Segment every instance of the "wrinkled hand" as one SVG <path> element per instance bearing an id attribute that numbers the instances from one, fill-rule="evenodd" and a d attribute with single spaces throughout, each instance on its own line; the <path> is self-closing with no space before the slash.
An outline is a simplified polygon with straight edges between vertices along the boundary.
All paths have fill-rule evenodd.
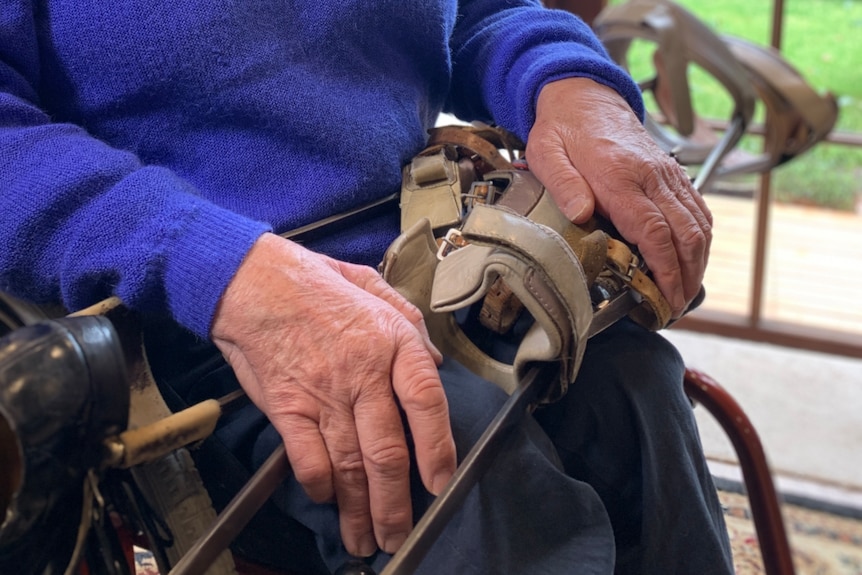
<path id="1" fill-rule="evenodd" d="M 712 237 L 712 215 L 700 195 L 693 187 L 683 169 L 653 141 L 624 100 L 614 91 L 588 79 L 571 78 L 549 83 L 543 88 L 538 99 L 535 124 L 529 135 L 526 155 L 531 169 L 547 188 L 565 214 L 575 223 L 585 223 L 595 211 L 608 218 L 627 241 L 636 245 L 651 271 L 658 287 L 671 305 L 674 317 L 678 317 L 696 295 L 702 283 Z"/>
<path id="2" fill-rule="evenodd" d="M 348 551 L 356 556 L 370 556 L 378 546 L 392 554 L 402 544 L 412 526 L 408 471 L 409 457 L 398 405 L 403 409 L 412 432 L 420 474 L 427 490 L 438 494 L 454 472 L 456 463 L 447 405 L 435 363 L 443 359 L 431 343 L 420 312 L 397 293 L 371 268 L 343 263 L 312 252 L 272 234 L 264 234 L 254 245 L 222 297 L 212 327 L 211 338 L 227 358 L 252 401 L 266 414 L 282 438 L 295 476 L 315 502 L 336 500 L 339 510 L 342 538 Z"/>

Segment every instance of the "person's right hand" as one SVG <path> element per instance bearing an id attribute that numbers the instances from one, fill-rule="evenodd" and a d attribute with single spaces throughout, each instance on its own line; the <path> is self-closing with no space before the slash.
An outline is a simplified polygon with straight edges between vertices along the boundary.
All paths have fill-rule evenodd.
<path id="1" fill-rule="evenodd" d="M 443 359 L 431 343 L 420 312 L 396 292 L 371 268 L 343 263 L 312 252 L 272 234 L 265 234 L 254 244 L 223 295 L 212 324 L 211 337 L 236 372 L 240 384 L 281 435 L 294 475 L 315 502 L 336 501 L 339 509 L 342 539 L 350 554 L 369 557 L 379 547 L 392 554 L 401 546 L 413 526 L 409 482 L 409 458 L 399 406 L 403 409 L 412 434 L 420 475 L 427 490 L 438 495 L 455 470 L 456 458 L 445 397 L 435 363 Z"/>
<path id="2" fill-rule="evenodd" d="M 608 218 L 628 243 L 636 245 L 653 275 L 656 284 L 672 307 L 673 317 L 680 317 L 700 291 L 710 251 L 713 220 L 708 207 L 682 167 L 654 141 L 624 99 L 615 91 L 588 78 L 567 78 L 549 83 L 542 88 L 536 104 L 536 119 L 527 141 L 526 155 L 531 170 L 546 187 L 564 213 L 576 224 L 584 224 L 596 212 Z"/>

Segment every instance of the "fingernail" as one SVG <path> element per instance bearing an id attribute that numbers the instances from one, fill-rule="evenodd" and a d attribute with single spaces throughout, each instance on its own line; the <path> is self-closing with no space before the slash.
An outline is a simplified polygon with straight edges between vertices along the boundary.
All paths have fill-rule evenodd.
<path id="1" fill-rule="evenodd" d="M 428 348 L 434 359 L 436 364 L 439 366 L 443 360 L 443 355 L 437 347 L 433 343 L 428 337 L 426 340 Z"/>
<path id="2" fill-rule="evenodd" d="M 383 543 L 382 548 L 386 553 L 392 554 L 396 553 L 406 540 L 408 534 L 405 532 L 403 533 L 399 533 L 388 536 Z"/>
<path id="3" fill-rule="evenodd" d="M 587 208 L 587 202 L 583 199 L 579 197 L 573 197 L 568 200 L 563 207 L 562 210 L 565 215 L 570 221 L 575 222 L 577 221 Z"/>
<path id="4" fill-rule="evenodd" d="M 378 546 L 373 533 L 367 533 L 361 537 L 358 542 L 359 552 L 359 556 L 364 557 L 368 557 L 374 554 L 377 550 Z"/>
<path id="5" fill-rule="evenodd" d="M 431 490 L 432 494 L 436 496 L 440 494 L 446 486 L 453 475 L 453 473 L 449 471 L 440 471 L 433 477 L 432 482 Z"/>

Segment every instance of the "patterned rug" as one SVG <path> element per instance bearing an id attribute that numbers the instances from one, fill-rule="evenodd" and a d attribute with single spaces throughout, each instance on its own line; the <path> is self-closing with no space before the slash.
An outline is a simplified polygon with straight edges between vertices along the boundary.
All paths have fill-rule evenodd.
<path id="1" fill-rule="evenodd" d="M 847 518 L 786 504 L 783 508 L 786 529 L 790 540 L 797 575 L 862 575 L 862 520 Z M 746 495 L 720 490 L 719 497 L 725 509 L 725 515 L 734 555 L 734 563 L 737 575 L 756 575 L 765 573 Z M 152 554 L 142 549 L 135 549 L 136 575 L 159 575 Z"/>
<path id="2" fill-rule="evenodd" d="M 855 519 L 833 515 L 793 505 L 785 504 L 782 509 L 793 556 L 796 575 L 862 575 L 862 521 Z M 733 548 L 735 569 L 738 575 L 753 575 L 765 573 L 747 499 L 744 495 L 723 491 L 718 494 L 725 509 L 725 516 Z"/>

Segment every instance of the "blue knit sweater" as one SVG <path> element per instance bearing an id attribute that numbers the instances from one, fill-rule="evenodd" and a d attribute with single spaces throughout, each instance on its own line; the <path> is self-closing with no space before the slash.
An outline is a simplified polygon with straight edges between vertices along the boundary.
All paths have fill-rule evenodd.
<path id="1" fill-rule="evenodd" d="M 197 0 L 193 2 L 74 0 L 0 0 L 0 289 L 40 302 L 60 301 L 73 310 L 117 294 L 131 309 L 168 314 L 198 334 L 207 335 L 217 301 L 253 242 L 265 230 L 285 231 L 397 191 L 401 166 L 423 146 L 427 131 L 443 108 L 464 119 L 494 121 L 525 138 L 534 119 L 534 102 L 543 84 L 567 76 L 590 77 L 619 91 L 642 116 L 638 87 L 610 61 L 586 25 L 566 12 L 547 10 L 528 0 L 431 0 L 324 0 L 288 3 L 274 0 Z M 343 260 L 375 265 L 398 230 L 397 213 L 370 218 L 308 246 Z"/>

